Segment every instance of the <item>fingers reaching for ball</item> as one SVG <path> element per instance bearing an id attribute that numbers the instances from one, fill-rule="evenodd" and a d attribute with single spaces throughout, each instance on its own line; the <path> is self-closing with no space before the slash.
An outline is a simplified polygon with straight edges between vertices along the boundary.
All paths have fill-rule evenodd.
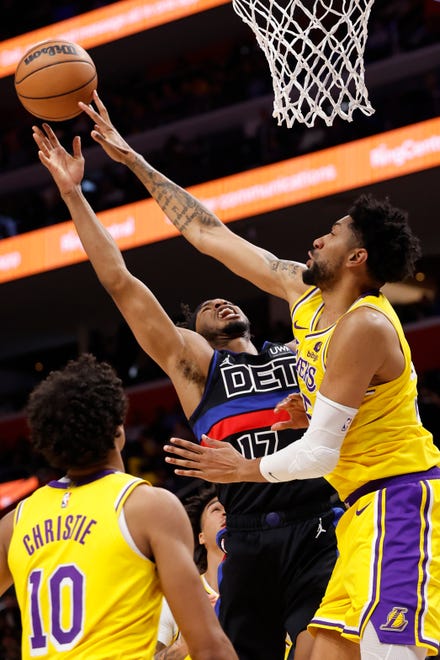
<path id="1" fill-rule="evenodd" d="M 108 112 L 104 104 L 95 89 L 92 99 L 96 106 L 97 110 L 90 104 L 86 104 L 81 102 L 77 105 L 94 121 L 94 127 L 91 133 L 92 138 L 100 145 L 113 160 L 129 165 L 133 163 L 136 159 L 136 154 L 130 146 L 119 133 L 112 123 Z"/>

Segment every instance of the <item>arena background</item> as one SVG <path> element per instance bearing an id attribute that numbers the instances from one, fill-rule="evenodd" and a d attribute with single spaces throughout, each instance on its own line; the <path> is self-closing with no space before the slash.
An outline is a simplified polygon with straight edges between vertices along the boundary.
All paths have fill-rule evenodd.
<path id="1" fill-rule="evenodd" d="M 282 257 L 304 260 L 313 239 L 323 233 L 331 222 L 344 214 L 360 190 L 391 198 L 393 204 L 409 210 L 412 226 L 423 242 L 423 255 L 416 280 L 388 291 L 407 329 L 419 375 L 422 417 L 439 442 L 440 374 L 440 308 L 438 290 L 440 279 L 440 239 L 438 212 L 440 205 L 440 3 L 435 0 L 376 0 L 371 15 L 366 54 L 366 80 L 375 114 L 369 118 L 356 111 L 351 124 L 338 119 L 332 128 L 319 122 L 311 129 L 297 123 L 292 129 L 277 126 L 271 115 L 273 97 L 268 66 L 250 31 L 225 0 L 122 2 L 109 3 L 45 2 L 20 17 L 12 1 L 3 0 L 0 34 L 0 273 L 0 508 L 7 512 L 23 494 L 10 489 L 9 483 L 18 479 L 26 491 L 53 474 L 29 449 L 23 406 L 31 387 L 53 369 L 87 349 L 112 362 L 123 379 L 131 400 L 126 456 L 127 468 L 179 493 L 190 487 L 165 468 L 161 446 L 171 433 L 191 436 L 167 378 L 141 351 L 88 263 L 74 251 L 71 265 L 44 271 L 44 261 L 31 276 L 22 275 L 13 258 L 31 244 L 26 259 L 41 261 L 37 242 L 58 224 L 70 221 L 47 172 L 39 163 L 30 130 L 35 120 L 20 106 L 13 88 L 14 66 L 25 48 L 42 39 L 69 33 L 90 52 L 98 68 L 99 91 L 120 131 L 150 162 L 182 186 L 191 187 L 251 171 L 244 187 L 269 181 L 266 168 L 285 162 L 299 177 L 324 162 L 345 162 L 335 193 L 328 187 L 299 186 L 279 202 L 258 197 L 250 213 L 231 219 L 231 228 Z M 288 308 L 228 272 L 222 265 L 200 255 L 180 237 L 173 237 L 124 250 L 128 267 L 151 288 L 171 316 L 178 321 L 181 301 L 194 306 L 202 299 L 221 295 L 241 305 L 251 318 L 257 343 L 266 337 L 289 340 Z M 89 139 L 90 122 L 83 117 L 53 125 L 67 146 L 76 132 L 82 136 L 86 161 L 85 193 L 100 214 L 147 197 L 132 175 L 110 161 Z M 17 641 L 19 629 L 12 593 L 0 600 L 0 658 L 20 658 Z M 378 175 L 367 161 L 361 183 L 350 176 L 361 153 L 384 147 L 391 160 Z M 132 216 L 131 209 L 110 217 L 113 224 Z M 148 224 L 152 201 L 145 211 L 136 222 Z M 227 194 L 230 179 L 220 189 Z M 287 175 L 280 165 L 281 179 Z"/>

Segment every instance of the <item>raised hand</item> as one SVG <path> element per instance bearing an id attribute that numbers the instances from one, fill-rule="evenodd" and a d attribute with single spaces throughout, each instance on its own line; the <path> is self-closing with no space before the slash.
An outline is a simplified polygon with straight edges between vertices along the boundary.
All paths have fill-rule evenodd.
<path id="1" fill-rule="evenodd" d="M 75 187 L 79 186 L 84 175 L 84 159 L 81 150 L 81 144 L 79 136 L 76 136 L 73 141 L 73 155 L 69 154 L 61 144 L 51 127 L 46 123 L 42 124 L 43 131 L 37 126 L 32 127 L 33 133 L 33 137 L 39 149 L 38 154 L 41 162 L 48 169 L 60 191 L 61 195 L 71 192 Z"/>
<path id="2" fill-rule="evenodd" d="M 93 94 L 93 100 L 98 110 L 98 112 L 90 105 L 85 104 L 81 102 L 78 104 L 81 108 L 94 122 L 94 128 L 91 133 L 92 138 L 100 145 L 113 160 L 128 165 L 136 160 L 136 154 L 129 145 L 122 137 L 113 125 L 110 119 L 108 111 L 95 90 Z"/>
<path id="3" fill-rule="evenodd" d="M 306 415 L 301 394 L 290 394 L 280 401 L 274 409 L 275 414 L 284 411 L 288 413 L 289 417 L 273 424 L 271 429 L 277 431 L 289 428 L 296 429 L 308 428 L 309 421 Z"/>

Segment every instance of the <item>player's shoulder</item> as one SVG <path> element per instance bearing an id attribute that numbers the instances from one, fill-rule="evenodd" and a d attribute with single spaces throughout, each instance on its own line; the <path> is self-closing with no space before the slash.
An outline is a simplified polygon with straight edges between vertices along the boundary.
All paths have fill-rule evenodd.
<path id="1" fill-rule="evenodd" d="M 351 351 L 368 352 L 369 348 L 376 352 L 383 346 L 385 346 L 385 339 L 392 339 L 395 335 L 395 330 L 390 318 L 379 309 L 368 306 L 359 306 L 345 314 L 338 322 L 331 341 L 333 351 L 338 345 L 344 352 L 349 346 Z"/>
<path id="2" fill-rule="evenodd" d="M 339 325 L 347 331 L 350 330 L 356 332 L 382 332 L 386 330 L 390 327 L 391 321 L 386 311 L 378 307 L 367 304 L 363 304 L 349 310 L 340 320 Z"/>
<path id="3" fill-rule="evenodd" d="M 140 507 L 145 510 L 149 510 L 157 514 L 164 515 L 183 509 L 183 505 L 175 494 L 164 488 L 150 485 L 146 482 L 140 482 L 138 486 L 133 490 L 127 501 L 127 505 L 131 508 Z"/>

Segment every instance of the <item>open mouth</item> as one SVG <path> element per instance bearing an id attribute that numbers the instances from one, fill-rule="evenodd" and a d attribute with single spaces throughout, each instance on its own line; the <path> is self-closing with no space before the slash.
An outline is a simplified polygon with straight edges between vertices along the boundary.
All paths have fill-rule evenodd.
<path id="1" fill-rule="evenodd" d="M 239 316 L 233 308 L 229 306 L 224 306 L 218 313 L 218 317 L 223 320 L 226 320 L 237 317 Z"/>

